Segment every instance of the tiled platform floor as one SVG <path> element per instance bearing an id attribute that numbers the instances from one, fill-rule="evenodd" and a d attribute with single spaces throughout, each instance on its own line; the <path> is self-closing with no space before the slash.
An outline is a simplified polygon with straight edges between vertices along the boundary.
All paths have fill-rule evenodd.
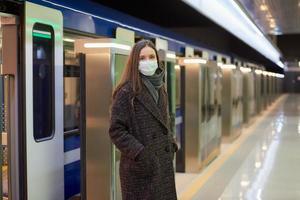
<path id="1" fill-rule="evenodd" d="M 282 96 L 278 99 L 265 111 L 260 115 L 255 118 L 255 122 L 243 130 L 242 135 L 230 145 L 222 146 L 222 151 L 220 156 L 212 162 L 210 166 L 204 170 L 199 174 L 176 174 L 176 178 L 177 190 L 179 199 L 214 200 L 295 200 L 300 199 L 300 175 L 299 171 L 300 167 L 300 95 L 291 94 Z"/>

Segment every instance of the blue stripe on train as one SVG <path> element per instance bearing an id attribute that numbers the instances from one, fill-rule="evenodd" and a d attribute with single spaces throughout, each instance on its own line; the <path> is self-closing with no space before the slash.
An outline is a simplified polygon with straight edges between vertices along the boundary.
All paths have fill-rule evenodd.
<path id="1" fill-rule="evenodd" d="M 64 152 L 70 151 L 76 149 L 76 148 L 80 148 L 80 135 L 72 135 L 74 136 L 66 137 L 64 140 Z"/>
<path id="2" fill-rule="evenodd" d="M 74 162 L 64 166 L 64 170 L 65 186 L 65 199 L 68 199 L 73 196 L 80 193 L 80 160 L 75 162 Z"/>
<path id="3" fill-rule="evenodd" d="M 181 108 L 176 108 L 176 117 L 182 116 L 181 112 Z"/>
<path id="4" fill-rule="evenodd" d="M 68 199 L 73 196 L 80 193 L 80 160 L 76 161 L 68 164 L 64 166 L 64 171 L 65 199 Z M 67 153 L 67 152 L 75 149 L 80 148 L 80 135 L 73 135 L 75 136 L 66 137 L 64 140 L 64 152 Z"/>

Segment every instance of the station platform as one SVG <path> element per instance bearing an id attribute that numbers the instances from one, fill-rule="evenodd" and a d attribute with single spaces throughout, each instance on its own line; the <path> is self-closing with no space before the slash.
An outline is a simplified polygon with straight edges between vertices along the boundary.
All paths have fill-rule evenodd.
<path id="1" fill-rule="evenodd" d="M 279 98 L 266 110 L 258 116 L 255 119 L 251 125 L 243 129 L 241 136 L 232 143 L 222 145 L 221 155 L 211 163 L 208 167 L 198 174 L 176 173 L 176 183 L 178 199 L 183 200 L 191 199 L 200 200 L 239 200 L 246 199 L 251 200 L 255 199 L 270 200 L 282 199 L 289 200 L 293 200 L 300 199 L 300 175 L 299 171 L 300 161 L 300 95 L 292 94 L 287 95 L 283 95 Z"/>

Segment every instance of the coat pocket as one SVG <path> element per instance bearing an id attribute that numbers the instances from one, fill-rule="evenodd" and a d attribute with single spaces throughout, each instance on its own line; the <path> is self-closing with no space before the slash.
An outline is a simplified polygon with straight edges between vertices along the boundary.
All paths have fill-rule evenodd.
<path id="1" fill-rule="evenodd" d="M 146 147 L 138 156 L 138 159 L 133 162 L 132 167 L 133 172 L 138 176 L 143 177 L 149 177 L 155 175 L 159 167 L 159 162 L 157 157 L 150 149 Z"/>

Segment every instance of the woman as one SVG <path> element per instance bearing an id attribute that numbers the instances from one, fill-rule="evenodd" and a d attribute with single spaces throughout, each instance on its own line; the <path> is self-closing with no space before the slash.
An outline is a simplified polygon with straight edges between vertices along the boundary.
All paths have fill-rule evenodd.
<path id="1" fill-rule="evenodd" d="M 120 173 L 122 196 L 123 200 L 165 200 L 170 200 L 177 199 L 175 185 L 173 163 L 174 152 L 177 151 L 177 146 L 173 139 L 169 126 L 167 94 L 164 85 L 164 69 L 158 67 L 159 64 L 158 55 L 153 43 L 147 40 L 142 40 L 135 44 L 130 55 L 129 59 L 121 80 L 114 92 L 111 113 L 111 122 L 109 131 L 112 141 L 121 152 Z"/>

